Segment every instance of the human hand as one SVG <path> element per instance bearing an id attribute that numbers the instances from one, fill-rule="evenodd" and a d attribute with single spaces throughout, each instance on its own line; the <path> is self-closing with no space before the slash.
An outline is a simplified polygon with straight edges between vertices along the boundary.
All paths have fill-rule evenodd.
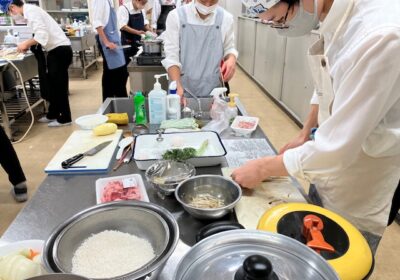
<path id="1" fill-rule="evenodd" d="M 302 131 L 301 133 L 289 142 L 282 147 L 279 151 L 279 154 L 283 154 L 285 151 L 298 147 L 302 145 L 306 142 L 309 141 L 309 135 L 306 133 Z"/>
<path id="2" fill-rule="evenodd" d="M 221 70 L 223 77 L 224 82 L 226 82 L 230 81 L 235 73 L 236 67 L 236 57 L 232 55 L 231 55 L 222 63 L 221 68 Z"/>
<path id="3" fill-rule="evenodd" d="M 186 98 L 184 96 L 184 89 L 181 83 L 179 82 L 177 82 L 177 93 L 181 98 L 181 104 L 184 106 L 186 106 L 187 102 L 186 103 Z"/>
<path id="4" fill-rule="evenodd" d="M 18 44 L 17 47 L 17 51 L 20 53 L 25 53 L 29 48 L 28 44 L 26 42 L 22 42 Z"/>
<path id="5" fill-rule="evenodd" d="M 145 31 L 141 30 L 137 30 L 137 35 L 144 35 L 147 33 Z"/>
<path id="6" fill-rule="evenodd" d="M 255 188 L 260 185 L 262 181 L 266 179 L 269 176 L 265 174 L 264 175 L 261 168 L 264 163 L 263 159 L 255 159 L 257 160 L 252 160 L 247 162 L 247 163 L 240 167 L 234 170 L 232 174 L 231 175 L 232 179 L 235 181 L 244 188 L 254 189 Z"/>
<path id="7" fill-rule="evenodd" d="M 117 49 L 118 46 L 114 43 L 108 41 L 108 42 L 105 43 L 106 48 L 112 50 Z"/>

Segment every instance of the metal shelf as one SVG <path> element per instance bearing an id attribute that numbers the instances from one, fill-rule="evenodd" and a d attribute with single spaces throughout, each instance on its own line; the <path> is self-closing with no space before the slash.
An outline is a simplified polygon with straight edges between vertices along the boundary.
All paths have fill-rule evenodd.
<path id="1" fill-rule="evenodd" d="M 51 13 L 87 13 L 90 11 L 88 10 L 74 10 L 68 11 L 52 10 L 46 10 L 46 12 Z"/>

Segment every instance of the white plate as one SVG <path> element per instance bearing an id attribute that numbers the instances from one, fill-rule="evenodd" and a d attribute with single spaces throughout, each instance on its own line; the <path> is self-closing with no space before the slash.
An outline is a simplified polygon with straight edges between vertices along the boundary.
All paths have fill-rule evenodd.
<path id="1" fill-rule="evenodd" d="M 98 114 L 91 114 L 93 115 L 88 115 L 82 116 L 76 119 L 75 122 L 78 125 L 84 130 L 90 130 L 96 127 L 97 126 L 107 122 L 108 121 L 108 117 L 104 115 Z"/>
<path id="2" fill-rule="evenodd" d="M 43 240 L 22 240 L 24 241 L 20 241 L 9 243 L 7 243 L 3 245 L 0 245 L 0 256 L 5 256 L 12 253 L 20 251 L 24 249 L 31 249 L 38 252 L 42 253 L 45 241 Z"/>
<path id="3" fill-rule="evenodd" d="M 96 180 L 96 203 L 98 204 L 102 204 L 101 199 L 103 191 L 108 182 L 112 181 L 116 181 L 128 179 L 133 178 L 137 182 L 140 193 L 142 194 L 141 201 L 149 202 L 149 200 L 145 186 L 143 182 L 142 176 L 139 174 L 130 174 L 132 175 L 119 176 L 103 178 Z"/>

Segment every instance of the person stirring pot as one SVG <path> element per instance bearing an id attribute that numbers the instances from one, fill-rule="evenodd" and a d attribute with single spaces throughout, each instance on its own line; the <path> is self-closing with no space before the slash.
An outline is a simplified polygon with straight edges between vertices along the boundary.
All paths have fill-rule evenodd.
<path id="1" fill-rule="evenodd" d="M 232 173 L 232 178 L 244 187 L 253 188 L 270 176 L 289 175 L 306 180 L 315 185 L 310 190 L 310 197 L 317 203 L 343 216 L 351 222 L 364 234 L 371 248 L 375 252 L 388 220 L 392 198 L 398 183 L 400 171 L 400 60 L 399 54 L 400 48 L 400 6 L 397 0 L 380 1 L 375 0 L 286 0 L 274 1 L 274 5 L 260 16 L 263 20 L 272 21 L 279 27 L 278 32 L 285 36 L 299 36 L 307 34 L 322 21 L 320 28 L 321 38 L 309 48 L 309 61 L 315 84 L 315 93 L 312 100 L 311 112 L 299 136 L 282 148 L 279 155 L 257 159 L 249 162 Z M 318 126 L 313 140 L 309 140 L 310 128 Z"/>
<path id="2" fill-rule="evenodd" d="M 199 97 L 208 97 L 213 89 L 217 87 L 221 87 L 221 72 L 224 73 L 223 78 L 225 82 L 229 81 L 234 75 L 238 53 L 235 47 L 233 16 L 222 8 L 218 6 L 218 0 L 197 0 L 171 12 L 168 17 L 166 25 L 167 29 L 164 33 L 164 48 L 166 57 L 162 62 L 163 66 L 167 69 L 170 80 L 177 81 L 177 93 L 181 96 L 183 96 L 185 88 Z M 224 61 L 222 68 L 220 68 L 221 61 Z"/>

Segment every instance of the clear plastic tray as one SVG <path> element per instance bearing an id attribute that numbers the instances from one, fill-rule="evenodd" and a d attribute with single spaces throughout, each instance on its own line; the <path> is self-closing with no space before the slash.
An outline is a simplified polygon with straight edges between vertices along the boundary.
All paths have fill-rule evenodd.
<path id="1" fill-rule="evenodd" d="M 130 180 L 132 179 L 136 181 L 139 191 L 141 195 L 141 201 L 149 202 L 149 200 L 145 186 L 141 175 L 139 174 L 131 174 L 129 175 L 119 176 L 103 178 L 96 180 L 96 203 L 98 204 L 102 204 L 101 199 L 103 192 L 104 189 L 107 184 L 112 181 L 119 181 Z"/>
<path id="2" fill-rule="evenodd" d="M 255 117 L 241 116 L 237 116 L 231 125 L 232 130 L 234 131 L 236 136 L 250 136 L 251 133 L 255 131 L 257 127 L 259 122 L 259 118 Z M 251 127 L 247 128 L 240 127 L 240 122 L 245 122 L 253 124 Z"/>

